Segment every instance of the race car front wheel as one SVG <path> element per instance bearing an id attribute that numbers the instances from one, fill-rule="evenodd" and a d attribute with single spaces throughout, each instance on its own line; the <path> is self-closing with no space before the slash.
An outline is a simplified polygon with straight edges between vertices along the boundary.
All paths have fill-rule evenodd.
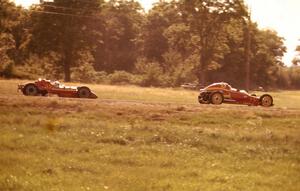
<path id="1" fill-rule="evenodd" d="M 268 107 L 273 106 L 273 100 L 272 96 L 268 95 L 269 94 L 265 94 L 261 96 L 260 99 L 260 104 L 264 107 Z"/>
<path id="2" fill-rule="evenodd" d="M 91 93 L 90 89 L 88 87 L 82 86 L 84 87 L 79 87 L 78 90 L 78 97 L 81 98 L 89 98 Z"/>
<path id="3" fill-rule="evenodd" d="M 39 91 L 36 85 L 34 84 L 29 84 L 25 85 L 25 86 L 23 90 L 23 94 L 27 96 L 37 96 L 39 93 Z"/>
<path id="4" fill-rule="evenodd" d="M 213 104 L 217 105 L 222 104 L 223 100 L 223 95 L 221 93 L 217 92 L 216 92 L 212 94 L 211 95 L 210 100 L 212 104 Z"/>
<path id="5" fill-rule="evenodd" d="M 202 92 L 198 97 L 198 102 L 201 104 L 209 104 L 210 102 L 210 94 L 207 92 Z"/>

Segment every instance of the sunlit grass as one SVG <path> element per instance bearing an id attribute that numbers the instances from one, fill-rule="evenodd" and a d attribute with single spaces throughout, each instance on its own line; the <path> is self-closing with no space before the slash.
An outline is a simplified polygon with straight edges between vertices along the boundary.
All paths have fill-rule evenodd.
<path id="1" fill-rule="evenodd" d="M 21 81 L 0 81 L 0 190 L 113 190 L 117 191 L 164 190 L 244 190 L 259 190 L 263 191 L 284 190 L 300 190 L 300 184 L 300 108 L 297 102 L 299 92 L 273 92 L 276 107 L 268 108 L 228 105 L 216 106 L 201 106 L 196 103 L 197 92 L 176 89 L 144 88 L 126 86 L 89 85 L 100 98 L 96 100 L 86 100 L 51 97 L 26 97 L 16 93 L 16 84 Z"/>

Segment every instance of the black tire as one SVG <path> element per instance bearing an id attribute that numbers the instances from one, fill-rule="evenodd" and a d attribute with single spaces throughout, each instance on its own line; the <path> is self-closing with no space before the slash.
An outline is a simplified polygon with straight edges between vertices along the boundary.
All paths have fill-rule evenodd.
<path id="1" fill-rule="evenodd" d="M 219 92 L 214 92 L 216 93 L 212 93 L 210 97 L 210 103 L 214 104 L 215 105 L 219 105 L 223 103 L 224 97 L 223 99 L 223 94 Z"/>
<path id="2" fill-rule="evenodd" d="M 84 87 L 79 87 L 78 90 L 78 97 L 81 98 L 89 98 L 91 93 L 90 89 L 88 87 L 82 86 Z"/>
<path id="3" fill-rule="evenodd" d="M 37 96 L 39 94 L 39 90 L 37 86 L 35 84 L 31 83 L 26 85 L 25 86 L 23 89 L 23 94 L 27 96 Z"/>
<path id="4" fill-rule="evenodd" d="M 272 96 L 269 95 L 269 94 L 265 94 L 261 96 L 260 99 L 260 105 L 264 107 L 269 107 L 273 106 L 273 100 Z"/>
<path id="5" fill-rule="evenodd" d="M 210 96 L 208 92 L 205 92 L 201 93 L 198 97 L 198 102 L 201 104 L 209 104 L 210 102 Z"/>
<path id="6" fill-rule="evenodd" d="M 47 96 L 48 93 L 47 90 L 43 90 L 39 92 L 41 93 L 40 94 L 43 96 Z"/>

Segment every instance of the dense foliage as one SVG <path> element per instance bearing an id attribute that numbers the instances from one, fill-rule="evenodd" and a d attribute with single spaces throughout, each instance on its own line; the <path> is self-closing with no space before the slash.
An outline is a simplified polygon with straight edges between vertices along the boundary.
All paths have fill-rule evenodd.
<path id="1" fill-rule="evenodd" d="M 0 0 L 0 47 L 0 75 L 9 78 L 14 77 L 25 78 L 48 77 L 46 78 L 101 83 L 127 83 L 148 86 L 178 86 L 183 83 L 190 82 L 205 84 L 218 81 L 225 81 L 241 88 L 245 88 L 246 64 L 247 32 L 250 33 L 250 70 L 251 88 L 262 86 L 268 88 L 300 88 L 300 69 L 296 66 L 290 68 L 284 66 L 281 59 L 286 50 L 283 44 L 283 38 L 279 37 L 274 31 L 258 29 L 255 23 L 249 23 L 247 8 L 242 0 L 195 0 L 159 1 L 149 12 L 145 12 L 137 1 L 115 0 L 56 0 L 35 5 L 28 10 L 17 6 L 8 0 Z M 299 60 L 294 60 L 295 66 Z"/>

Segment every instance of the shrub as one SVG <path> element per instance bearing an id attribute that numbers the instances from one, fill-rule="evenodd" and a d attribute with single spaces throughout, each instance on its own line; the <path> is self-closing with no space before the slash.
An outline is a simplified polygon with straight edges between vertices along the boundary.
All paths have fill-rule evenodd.
<path id="1" fill-rule="evenodd" d="M 296 89 L 300 88 L 300 67 L 298 66 L 293 66 L 295 67 L 291 67 L 289 70 L 290 82 L 291 80 L 291 86 L 294 88 L 298 88 Z"/>
<path id="2" fill-rule="evenodd" d="M 162 86 L 164 80 L 163 75 L 163 69 L 159 64 L 158 62 L 147 62 L 147 60 L 145 59 L 139 59 L 135 66 L 136 70 L 137 73 L 141 75 L 142 79 L 141 80 L 140 85 L 145 86 Z"/>
<path id="3" fill-rule="evenodd" d="M 98 83 L 109 83 L 108 76 L 108 74 L 104 71 L 97 71 L 96 70 L 95 75 L 94 79 L 95 77 L 95 82 Z"/>
<path id="4" fill-rule="evenodd" d="M 10 62 L 6 64 L 3 64 L 2 68 L 1 66 L 1 70 L 0 72 L 1 76 L 5 77 L 6 78 L 10 78 L 15 76 L 14 73 L 15 73 L 14 69 L 14 65 L 13 62 Z"/>
<path id="5" fill-rule="evenodd" d="M 75 67 L 72 68 L 71 73 L 71 78 L 76 81 L 89 83 L 97 81 L 96 76 L 96 72 L 93 66 L 94 62 L 94 58 L 91 53 L 91 52 L 87 50 L 77 51 L 76 58 Z"/>
<path id="6" fill-rule="evenodd" d="M 2 33 L 1 31 L 0 36 L 0 63 L 1 61 L 0 68 L 0 76 L 2 76 L 6 78 L 9 78 L 14 77 L 14 63 L 12 59 L 8 54 L 9 51 L 15 49 L 15 42 L 12 35 L 7 33 Z"/>
<path id="7" fill-rule="evenodd" d="M 184 58 L 179 52 L 172 50 L 167 51 L 163 56 L 164 60 L 164 64 L 163 64 L 165 69 L 164 72 L 165 72 L 164 76 L 167 76 L 169 80 L 168 85 L 169 86 L 177 87 L 184 83 L 189 82 L 193 82 L 197 81 L 197 77 L 196 77 L 194 69 L 198 62 L 199 58 L 197 55 L 193 54 L 186 58 Z"/>
<path id="8" fill-rule="evenodd" d="M 123 71 L 115 71 L 115 72 L 109 75 L 108 78 L 110 83 L 113 84 L 131 84 L 133 77 L 134 76 L 130 73 Z"/>
<path id="9" fill-rule="evenodd" d="M 17 66 L 16 69 L 16 73 L 20 78 L 33 79 L 41 78 L 54 79 L 61 79 L 63 76 L 62 70 L 62 66 L 59 64 L 61 59 L 60 55 L 54 52 L 49 52 L 43 56 L 39 56 L 35 54 L 31 54 L 25 61 L 23 66 Z"/>
<path id="10" fill-rule="evenodd" d="M 96 72 L 94 68 L 91 64 L 86 62 L 87 63 L 83 63 L 79 66 L 72 69 L 72 78 L 74 81 L 90 83 L 92 82 L 96 82 L 97 80 Z"/>

